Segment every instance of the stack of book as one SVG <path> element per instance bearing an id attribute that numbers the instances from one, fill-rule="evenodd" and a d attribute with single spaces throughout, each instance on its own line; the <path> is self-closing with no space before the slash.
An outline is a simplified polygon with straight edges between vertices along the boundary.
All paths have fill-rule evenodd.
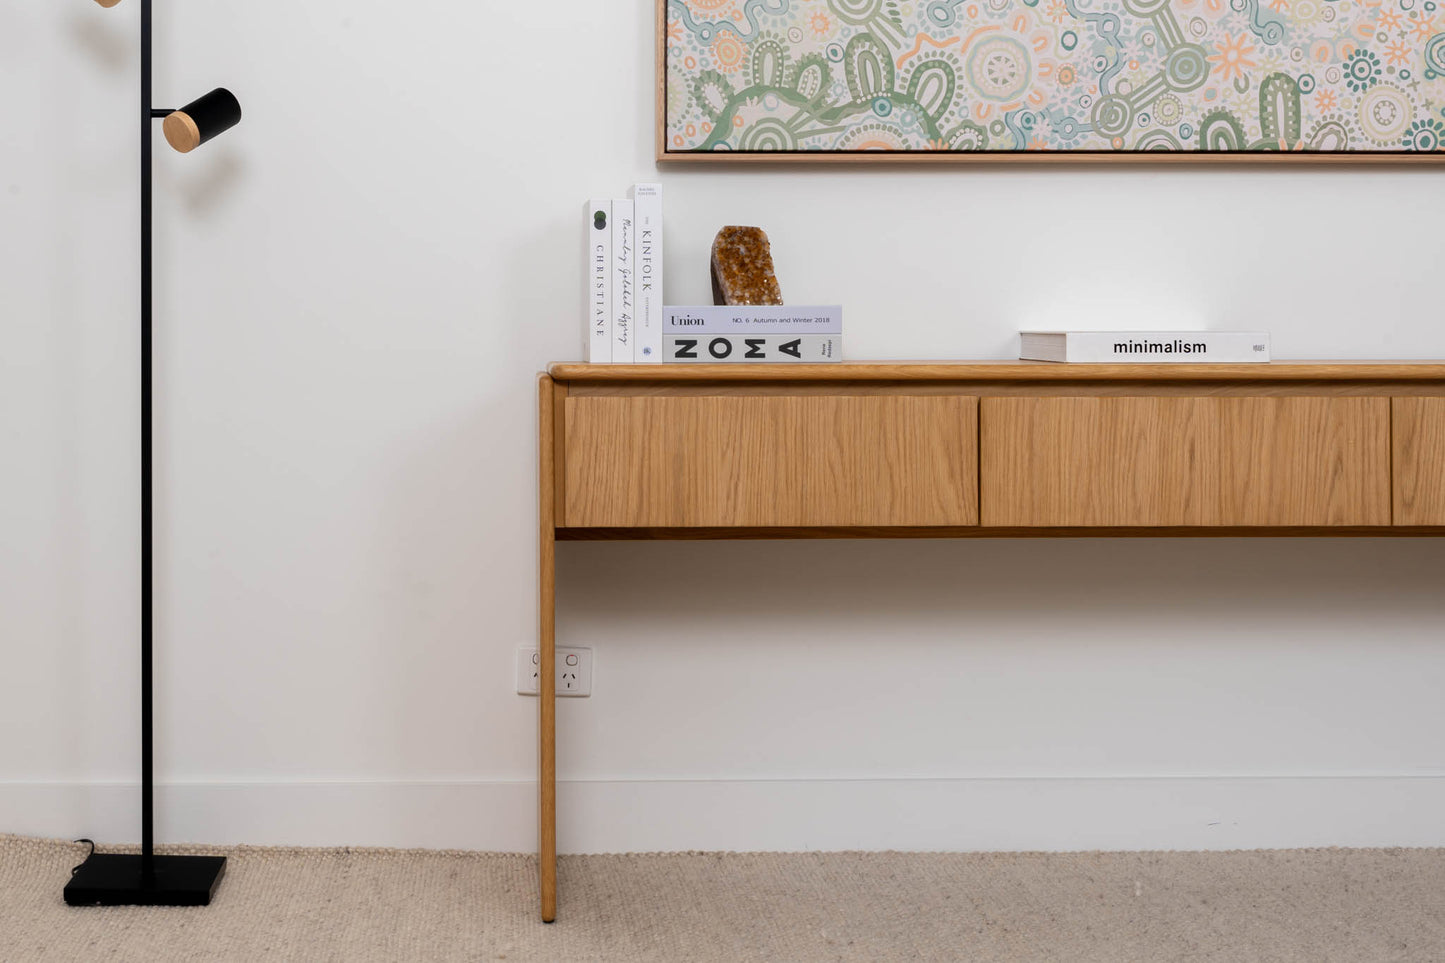
<path id="1" fill-rule="evenodd" d="M 663 306 L 663 262 L 662 185 L 635 184 L 624 199 L 591 199 L 585 209 L 585 266 L 584 358 L 590 363 L 841 362 L 842 312 L 839 306 Z"/>
<path id="2" fill-rule="evenodd" d="M 1270 335 L 1265 332 L 1185 331 L 1021 331 L 1020 359 L 1027 360 L 1079 363 L 1249 363 L 1270 361 Z"/>
<path id="3" fill-rule="evenodd" d="M 653 363 L 662 361 L 662 296 L 663 262 L 662 190 L 661 184 L 635 184 L 624 199 L 593 199 L 586 206 L 586 307 L 584 331 L 584 357 L 590 363 Z"/>

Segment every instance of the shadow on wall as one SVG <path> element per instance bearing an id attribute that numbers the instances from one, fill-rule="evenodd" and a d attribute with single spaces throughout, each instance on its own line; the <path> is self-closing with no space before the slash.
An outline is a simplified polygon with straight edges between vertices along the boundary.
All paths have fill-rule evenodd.
<path id="1" fill-rule="evenodd" d="M 245 164 L 235 149 L 225 149 L 182 178 L 177 178 L 179 191 L 188 214 L 204 216 L 235 195 L 235 186 L 245 174 Z"/>
<path id="2" fill-rule="evenodd" d="M 87 5 L 76 5 L 76 11 L 68 23 L 70 35 L 88 58 L 101 66 L 106 72 L 119 75 L 130 70 L 138 59 L 138 50 L 132 29 L 123 24 L 118 24 L 111 19 L 93 16 L 94 8 Z"/>
<path id="3" fill-rule="evenodd" d="M 626 619 L 631 626 L 729 620 L 743 644 L 754 629 L 774 639 L 784 624 L 815 630 L 821 625 L 859 634 L 922 620 L 980 628 L 1038 620 L 1096 626 L 1103 622 L 1125 635 L 1135 631 L 1141 644 L 1156 644 L 1162 619 L 1219 623 L 1222 634 L 1244 619 L 1254 626 L 1316 624 L 1343 616 L 1356 623 L 1378 617 L 1381 629 L 1445 618 L 1445 596 L 1440 587 L 1445 565 L 1445 540 L 1432 538 L 1194 538 L 1081 539 L 559 543 L 559 641 L 601 619 Z"/>

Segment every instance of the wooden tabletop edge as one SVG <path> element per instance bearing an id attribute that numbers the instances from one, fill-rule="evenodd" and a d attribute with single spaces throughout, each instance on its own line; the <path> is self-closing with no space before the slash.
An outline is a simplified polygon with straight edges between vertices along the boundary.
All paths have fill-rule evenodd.
<path id="1" fill-rule="evenodd" d="M 547 370 L 555 380 L 568 381 L 654 382 L 659 381 L 927 381 L 970 380 L 1039 381 L 1164 380 L 1292 381 L 1297 380 L 1391 380 L 1412 381 L 1445 379 L 1445 361 L 1287 361 L 1229 364 L 1171 363 L 1130 364 L 1108 363 L 1083 364 L 1007 360 L 1003 361 L 924 361 L 852 362 L 823 364 L 626 364 L 552 363 Z"/>

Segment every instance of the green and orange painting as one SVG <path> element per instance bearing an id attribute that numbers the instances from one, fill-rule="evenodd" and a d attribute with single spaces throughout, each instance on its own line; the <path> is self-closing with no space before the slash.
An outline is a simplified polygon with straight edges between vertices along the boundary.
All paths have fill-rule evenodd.
<path id="1" fill-rule="evenodd" d="M 1440 151 L 1445 137 L 1445 11 L 1436 0 L 666 0 L 664 144 L 668 152 L 1041 151 L 1226 151 L 1420 153 Z"/>

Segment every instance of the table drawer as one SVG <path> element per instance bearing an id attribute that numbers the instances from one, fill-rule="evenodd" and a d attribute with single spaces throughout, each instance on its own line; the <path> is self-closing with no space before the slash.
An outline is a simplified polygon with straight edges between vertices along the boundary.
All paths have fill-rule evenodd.
<path id="1" fill-rule="evenodd" d="M 840 395 L 618 396 L 572 396 L 565 400 L 564 486 L 559 527 L 861 526 L 952 526 L 977 524 L 977 398 L 955 396 Z"/>
<path id="2" fill-rule="evenodd" d="M 1393 398 L 1392 437 L 1394 525 L 1445 525 L 1445 398 L 1435 397 Z"/>
<path id="3" fill-rule="evenodd" d="M 1175 397 L 1128 397 L 986 398 L 981 405 L 980 486 L 983 524 L 993 526 L 1265 526 L 1390 525 L 1390 399 L 1345 397 Z"/>

